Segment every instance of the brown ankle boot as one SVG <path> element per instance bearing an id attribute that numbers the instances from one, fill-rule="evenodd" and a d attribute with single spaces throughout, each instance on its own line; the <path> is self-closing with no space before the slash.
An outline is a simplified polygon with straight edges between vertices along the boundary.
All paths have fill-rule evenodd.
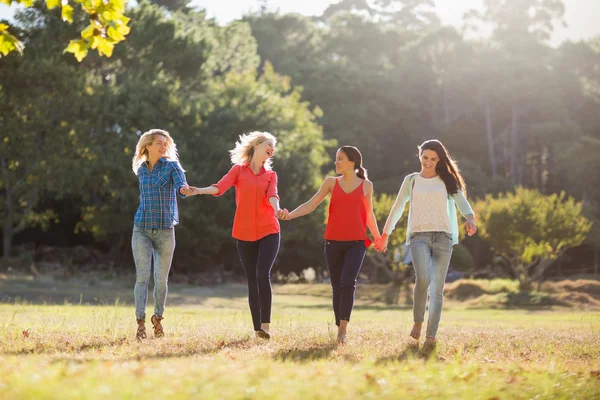
<path id="1" fill-rule="evenodd" d="M 163 337 L 164 333 L 163 328 L 161 324 L 161 320 L 164 318 L 156 315 L 151 316 L 151 322 L 154 328 L 154 331 L 155 337 Z"/>
<path id="2" fill-rule="evenodd" d="M 145 326 L 145 319 L 139 319 L 137 320 L 138 326 L 136 335 L 136 339 L 138 340 L 142 340 L 147 338 L 147 336 Z"/>

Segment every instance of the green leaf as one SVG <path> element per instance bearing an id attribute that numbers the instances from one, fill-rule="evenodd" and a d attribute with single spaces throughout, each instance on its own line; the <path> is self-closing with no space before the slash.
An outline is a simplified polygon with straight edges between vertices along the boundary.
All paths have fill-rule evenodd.
<path id="1" fill-rule="evenodd" d="M 61 4 L 61 0 L 46 0 L 46 4 L 48 9 L 53 9 L 60 6 Z"/>
<path id="2" fill-rule="evenodd" d="M 62 17 L 63 21 L 65 21 L 69 23 L 72 23 L 73 21 L 73 9 L 69 4 L 65 4 L 62 8 Z"/>
<path id="3" fill-rule="evenodd" d="M 71 40 L 68 46 L 63 52 L 68 52 L 73 53 L 77 60 L 80 62 L 87 56 L 88 50 L 88 44 L 84 40 L 78 39 L 80 40 Z"/>

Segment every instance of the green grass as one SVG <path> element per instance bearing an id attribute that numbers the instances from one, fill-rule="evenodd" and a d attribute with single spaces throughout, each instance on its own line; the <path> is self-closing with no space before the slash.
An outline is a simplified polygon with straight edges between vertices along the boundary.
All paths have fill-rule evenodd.
<path id="1" fill-rule="evenodd" d="M 134 338 L 135 322 L 132 305 L 39 305 L 26 299 L 0 305 L 0 399 L 154 398 L 159 399 L 343 399 L 366 398 L 389 399 L 409 398 L 414 399 L 591 399 L 600 397 L 600 312 L 505 310 L 466 310 L 458 303 L 449 302 L 442 317 L 439 334 L 440 345 L 436 354 L 428 355 L 415 349 L 407 333 L 411 328 L 412 312 L 408 306 L 390 306 L 367 299 L 358 299 L 349 329 L 349 344 L 339 347 L 334 343 L 335 333 L 326 285 L 318 285 L 298 291 L 296 286 L 276 287 L 272 323 L 273 339 L 267 342 L 254 339 L 244 289 L 240 286 L 229 286 L 216 289 L 183 287 L 173 285 L 169 298 L 174 303 L 166 310 L 164 324 L 167 337 L 138 343 Z M 117 287 L 112 295 L 120 293 L 121 302 L 130 300 L 130 290 Z"/>

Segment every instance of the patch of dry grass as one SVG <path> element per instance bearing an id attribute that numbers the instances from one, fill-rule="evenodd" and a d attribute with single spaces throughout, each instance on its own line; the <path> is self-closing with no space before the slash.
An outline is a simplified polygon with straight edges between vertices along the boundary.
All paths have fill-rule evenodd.
<path id="1" fill-rule="evenodd" d="M 245 296 L 238 296 L 239 288 L 174 288 L 173 296 L 187 299 L 167 309 L 164 322 L 166 337 L 138 343 L 134 338 L 135 323 L 132 306 L 104 306 L 5 304 L 0 306 L 0 398 L 5 399 L 153 398 L 244 399 L 343 399 L 366 398 L 391 399 L 491 399 L 495 398 L 588 399 L 600 396 L 600 314 L 596 312 L 500 310 L 467 310 L 450 306 L 443 314 L 439 334 L 440 344 L 437 353 L 425 354 L 408 336 L 412 318 L 411 310 L 358 298 L 349 331 L 350 343 L 337 347 L 327 285 L 313 285 L 324 294 L 315 297 L 304 291 L 292 294 L 289 288 L 276 288 L 272 329 L 273 340 L 264 341 L 253 338 Z"/>

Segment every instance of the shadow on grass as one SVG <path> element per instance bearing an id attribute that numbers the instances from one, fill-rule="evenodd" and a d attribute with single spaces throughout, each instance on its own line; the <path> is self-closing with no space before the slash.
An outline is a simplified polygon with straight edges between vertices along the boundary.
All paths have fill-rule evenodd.
<path id="1" fill-rule="evenodd" d="M 180 347 L 175 347 L 154 350 L 154 347 L 147 353 L 151 346 L 161 345 L 154 340 L 163 340 L 150 338 L 138 343 L 136 339 L 123 337 L 116 339 L 94 339 L 82 344 L 72 344 L 65 342 L 55 346 L 45 346 L 41 343 L 13 351 L 9 351 L 0 353 L 9 356 L 44 355 L 54 355 L 58 352 L 62 353 L 60 357 L 53 358 L 53 360 L 75 361 L 79 360 L 90 361 L 102 359 L 104 355 L 111 355 L 111 359 L 118 360 L 132 360 L 174 358 L 183 358 L 198 355 L 213 355 L 228 349 L 247 349 L 261 343 L 250 338 L 230 341 L 219 341 L 208 346 L 196 347 L 192 349 Z M 119 350 L 117 354 L 113 352 Z"/>
<path id="2" fill-rule="evenodd" d="M 399 353 L 383 357 L 378 358 L 376 362 L 377 365 L 383 365 L 391 363 L 398 363 L 404 362 L 410 359 L 418 359 L 426 361 L 443 361 L 443 358 L 438 357 L 437 350 L 434 348 L 423 348 L 419 349 L 419 345 L 416 341 L 409 344 L 400 351 Z"/>
<path id="3" fill-rule="evenodd" d="M 317 344 L 305 349 L 300 349 L 296 348 L 292 349 L 282 349 L 273 355 L 273 359 L 277 361 L 302 363 L 307 362 L 330 358 L 332 351 L 336 349 L 338 345 L 334 342 L 329 343 Z"/>
<path id="4" fill-rule="evenodd" d="M 130 305 L 134 303 L 133 291 L 135 279 L 94 282 L 82 280 L 61 280 L 9 279 L 0 279 L 0 303 L 9 304 L 54 305 L 73 305 L 110 306 L 118 303 L 122 305 Z M 237 299 L 247 297 L 247 287 L 243 284 L 233 284 L 213 286 L 194 286 L 178 284 L 170 284 L 168 301 L 170 306 L 189 305 L 200 305 L 209 298 Z M 152 281 L 147 289 L 151 295 L 153 288 Z"/>
<path id="5" fill-rule="evenodd" d="M 363 310 L 373 311 L 408 310 L 412 310 L 412 305 L 391 305 L 371 303 L 369 304 L 355 305 L 353 309 L 358 311 Z M 303 309 L 332 309 L 332 306 L 329 304 L 293 304 L 289 305 L 283 305 L 280 307 L 298 308 Z"/>

